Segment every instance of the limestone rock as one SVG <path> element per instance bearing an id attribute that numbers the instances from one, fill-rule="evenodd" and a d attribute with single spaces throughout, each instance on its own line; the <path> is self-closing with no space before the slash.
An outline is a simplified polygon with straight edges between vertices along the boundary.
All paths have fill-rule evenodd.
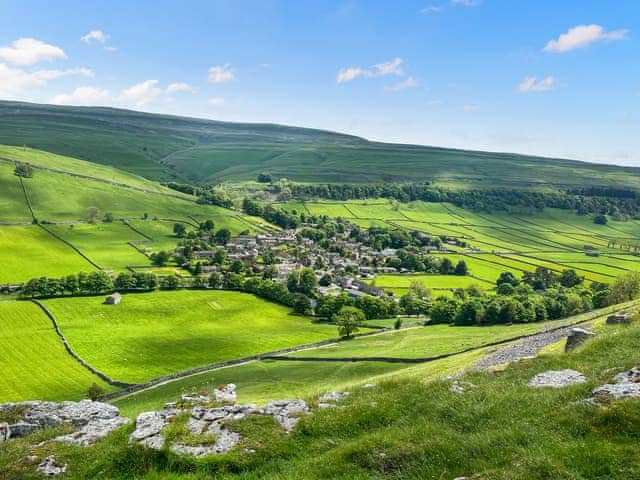
<path id="1" fill-rule="evenodd" d="M 578 328 L 572 328 L 567 337 L 565 348 L 565 352 L 569 352 L 573 350 L 595 336 L 595 333 L 589 331 L 584 329 Z"/>
<path id="2" fill-rule="evenodd" d="M 305 401 L 301 400 L 283 400 L 279 401 L 271 402 L 264 408 L 265 414 L 272 416 L 285 430 L 288 433 L 292 431 L 299 421 L 300 416 L 308 414 L 310 410 Z"/>
<path id="3" fill-rule="evenodd" d="M 145 439 L 159 434 L 167 423 L 168 422 L 168 418 L 166 414 L 162 412 L 144 412 L 139 414 L 136 420 L 136 428 L 130 436 L 129 441 L 131 443 Z"/>
<path id="4" fill-rule="evenodd" d="M 350 393 L 348 392 L 340 392 L 332 391 L 334 392 L 329 392 L 322 395 L 319 399 L 320 402 L 326 403 L 331 402 L 336 403 L 344 401 L 348 397 Z"/>
<path id="5" fill-rule="evenodd" d="M 449 390 L 454 393 L 464 393 L 471 389 L 475 388 L 477 386 L 476 385 L 470 382 L 456 380 L 450 384 Z"/>
<path id="6" fill-rule="evenodd" d="M 592 392 L 595 399 L 618 400 L 640 398 L 640 383 L 619 383 L 615 384 L 606 384 L 596 388 Z"/>
<path id="7" fill-rule="evenodd" d="M 220 403 L 230 403 L 235 404 L 237 399 L 236 388 L 236 384 L 228 384 L 224 385 L 221 385 L 214 390 L 215 400 Z"/>
<path id="8" fill-rule="evenodd" d="M 67 469 L 67 464 L 61 465 L 58 464 L 54 456 L 50 455 L 43 460 L 37 467 L 38 472 L 45 476 L 55 476 L 64 473 Z"/>
<path id="9" fill-rule="evenodd" d="M 614 381 L 617 383 L 640 383 L 640 367 L 635 367 L 627 371 L 619 374 L 614 377 Z"/>
<path id="10" fill-rule="evenodd" d="M 626 313 L 617 313 L 619 314 L 614 314 L 607 317 L 606 324 L 610 325 L 621 324 L 626 323 L 630 317 L 630 314 Z"/>
<path id="11" fill-rule="evenodd" d="M 3 422 L 1 423 L 0 424 L 0 443 L 7 441 L 10 437 L 11 435 L 11 431 L 8 423 L 4 422 Z"/>
<path id="12" fill-rule="evenodd" d="M 70 425 L 75 431 L 67 435 L 59 436 L 55 440 L 86 446 L 94 443 L 116 429 L 129 422 L 126 418 L 120 417 L 118 408 L 105 403 L 87 400 L 76 402 L 67 401 L 59 403 L 46 401 L 32 401 L 16 403 L 0 404 L 0 412 L 12 409 L 24 410 L 24 414 L 18 422 L 8 426 L 11 438 L 24 436 L 41 429 L 56 427 L 62 425 Z"/>
<path id="13" fill-rule="evenodd" d="M 560 388 L 572 385 L 579 384 L 586 382 L 586 379 L 583 374 L 574 370 L 567 369 L 565 370 L 543 372 L 533 377 L 530 381 L 528 385 L 535 388 L 545 387 Z"/>

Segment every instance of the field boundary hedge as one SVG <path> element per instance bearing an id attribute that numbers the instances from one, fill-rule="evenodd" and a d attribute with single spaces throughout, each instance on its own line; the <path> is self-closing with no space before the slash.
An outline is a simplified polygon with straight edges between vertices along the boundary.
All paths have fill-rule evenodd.
<path id="1" fill-rule="evenodd" d="M 70 356 L 86 369 L 110 385 L 120 388 L 126 388 L 132 386 L 132 384 L 118 381 L 113 379 L 90 365 L 77 354 L 72 348 L 62 332 L 56 319 L 52 312 L 47 309 L 46 306 L 36 299 L 31 299 L 31 302 L 38 306 L 51 321 L 56 333 L 61 340 L 65 349 Z"/>

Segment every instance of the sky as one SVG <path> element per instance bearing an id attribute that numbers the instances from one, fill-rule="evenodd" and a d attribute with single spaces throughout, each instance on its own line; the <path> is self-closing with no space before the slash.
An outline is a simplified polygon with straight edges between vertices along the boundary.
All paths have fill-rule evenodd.
<path id="1" fill-rule="evenodd" d="M 640 1 L 634 0 L 329 0 L 89 1 L 0 1 L 0 98 L 71 105 L 104 105 L 228 121 L 269 122 L 339 131 L 381 141 L 520 153 L 640 166 Z"/>

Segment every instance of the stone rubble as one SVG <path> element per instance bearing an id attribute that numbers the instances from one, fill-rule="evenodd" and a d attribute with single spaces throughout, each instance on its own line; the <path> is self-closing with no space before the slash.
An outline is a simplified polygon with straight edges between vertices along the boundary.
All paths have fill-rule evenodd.
<path id="1" fill-rule="evenodd" d="M 44 401 L 32 401 L 0 404 L 0 412 L 12 410 L 24 410 L 24 414 L 21 420 L 5 426 L 0 426 L 0 439 L 6 440 L 27 435 L 38 430 L 66 425 L 74 428 L 74 432 L 56 437 L 54 440 L 82 446 L 89 446 L 130 421 L 127 417 L 120 417 L 119 409 L 106 403 L 83 400 L 78 402 L 67 401 L 59 403 Z"/>
<path id="2" fill-rule="evenodd" d="M 561 388 L 586 382 L 586 379 L 582 373 L 569 369 L 554 371 L 549 371 L 538 374 L 530 380 L 528 386 L 535 388 L 551 387 L 552 388 Z"/>
<path id="3" fill-rule="evenodd" d="M 451 383 L 451 384 L 449 388 L 450 391 L 454 393 L 464 393 L 474 388 L 476 388 L 476 385 L 470 382 L 456 380 Z"/>
<path id="4" fill-rule="evenodd" d="M 337 407 L 336 403 L 339 403 L 343 401 L 349 396 L 349 392 L 334 392 L 336 391 L 326 393 L 319 398 L 318 407 L 322 409 L 333 408 Z"/>
<path id="5" fill-rule="evenodd" d="M 253 405 L 229 405 L 206 407 L 202 397 L 210 398 L 204 394 L 182 396 L 182 400 L 190 405 L 182 407 L 173 402 L 165 404 L 163 411 L 141 413 L 136 420 L 136 427 L 129 439 L 130 444 L 137 444 L 158 450 L 165 446 L 164 428 L 179 414 L 189 413 L 189 417 L 185 425 L 188 430 L 197 435 L 207 435 L 211 439 L 198 445 L 188 445 L 177 443 L 170 446 L 170 450 L 176 454 L 200 457 L 227 452 L 236 446 L 241 441 L 241 436 L 227 428 L 226 423 L 242 419 L 249 415 L 263 415 L 270 416 L 283 427 L 287 433 L 291 432 L 297 424 L 301 416 L 310 413 L 308 405 L 302 400 L 285 400 L 270 402 L 263 410 Z M 230 384 L 216 390 L 222 393 L 220 397 L 226 402 L 235 397 L 235 385 Z"/>
<path id="6" fill-rule="evenodd" d="M 636 367 L 615 376 L 613 384 L 606 384 L 595 388 L 592 393 L 593 397 L 587 401 L 592 403 L 613 400 L 622 400 L 627 399 L 640 398 L 640 368 Z"/>
<path id="7" fill-rule="evenodd" d="M 50 455 L 43 460 L 36 468 L 37 472 L 45 476 L 55 476 L 66 472 L 67 468 L 67 464 L 61 465 L 58 464 L 54 456 Z"/>

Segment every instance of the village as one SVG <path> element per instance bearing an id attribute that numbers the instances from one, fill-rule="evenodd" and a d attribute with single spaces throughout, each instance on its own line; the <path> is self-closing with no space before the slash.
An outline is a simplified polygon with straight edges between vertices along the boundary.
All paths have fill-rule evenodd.
<path id="1" fill-rule="evenodd" d="M 173 252 L 173 258 L 186 267 L 195 275 L 210 275 L 215 272 L 243 273 L 286 284 L 291 274 L 302 269 L 312 269 L 317 279 L 314 295 L 319 296 L 336 296 L 344 292 L 354 298 L 369 295 L 377 297 L 394 297 L 394 293 L 375 286 L 375 279 L 377 274 L 408 274 L 417 272 L 464 275 L 468 273 L 465 265 L 455 265 L 446 258 L 442 260 L 431 255 L 453 253 L 449 246 L 461 247 L 470 253 L 479 251 L 469 247 L 466 241 L 451 237 L 437 237 L 418 232 L 391 231 L 380 228 L 363 229 L 343 219 L 334 220 L 322 219 L 321 223 L 302 223 L 298 229 L 287 229 L 252 235 L 246 232 L 225 241 L 219 241 L 220 236 L 205 232 L 190 232 L 189 238 L 182 240 Z"/>

